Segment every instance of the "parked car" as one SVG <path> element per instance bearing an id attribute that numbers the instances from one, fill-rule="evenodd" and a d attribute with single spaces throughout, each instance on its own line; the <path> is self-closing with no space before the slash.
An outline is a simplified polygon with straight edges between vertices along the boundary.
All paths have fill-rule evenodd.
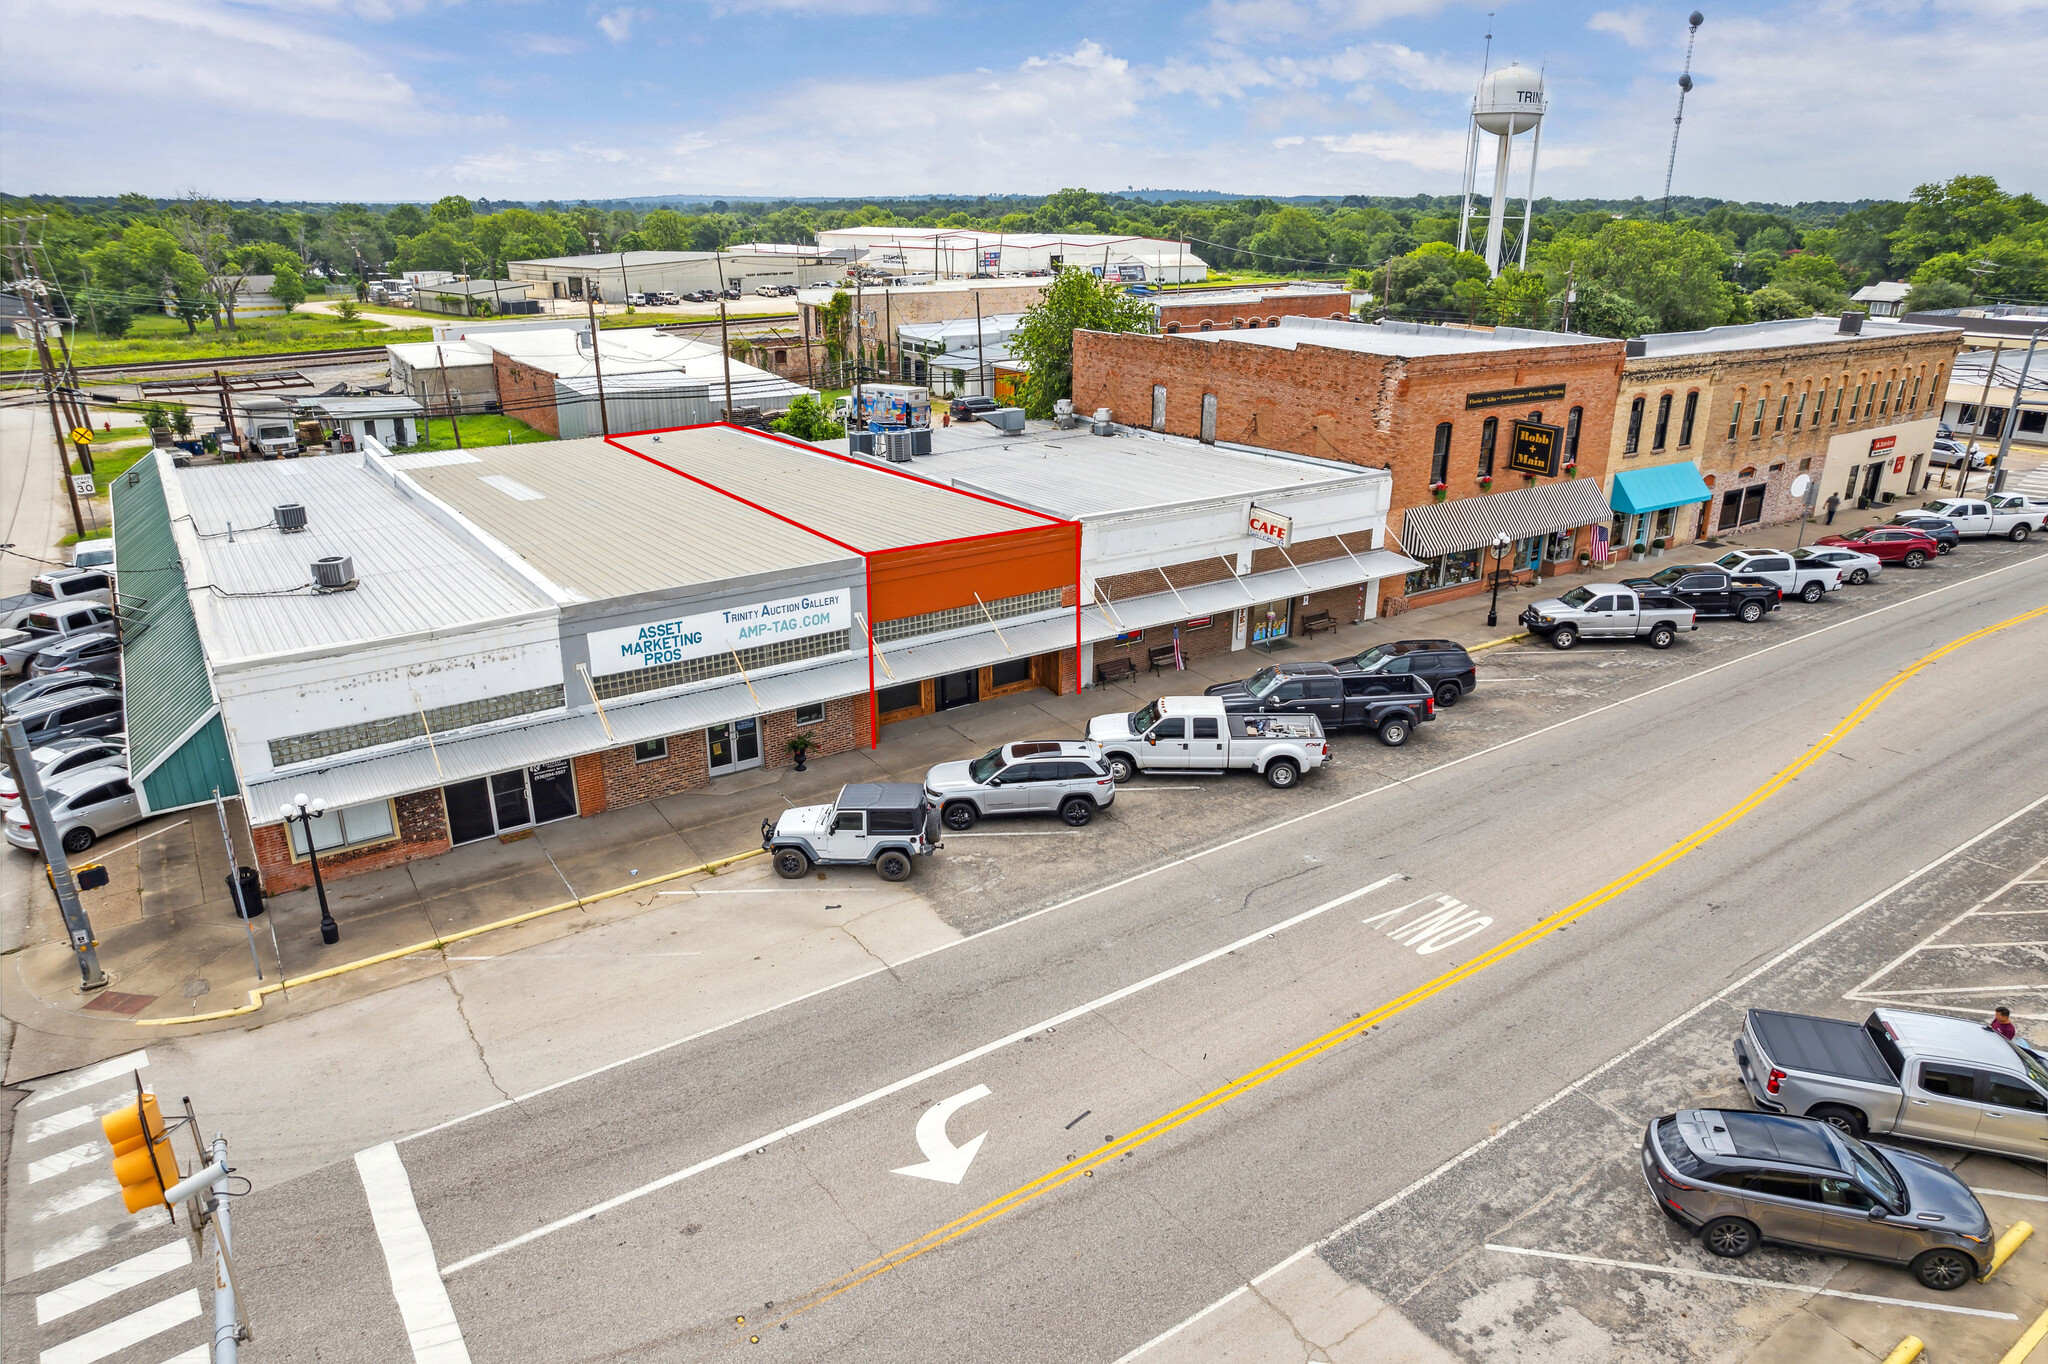
<path id="1" fill-rule="evenodd" d="M 965 831 L 987 815 L 1055 812 L 1071 827 L 1085 826 L 1099 809 L 1108 807 L 1115 798 L 1115 785 L 1095 745 L 1083 742 L 1035 741 L 1000 746 L 975 759 L 937 764 L 928 772 L 924 784 L 925 799 L 940 811 L 941 821 L 950 831 Z"/>
<path id="2" fill-rule="evenodd" d="M 955 421 L 971 421 L 977 419 L 981 414 L 995 409 L 998 405 L 989 397 L 977 395 L 955 398 L 949 403 L 949 413 Z"/>
<path id="3" fill-rule="evenodd" d="M 1986 1151 L 2036 1163 L 2048 1162 L 2048 1065 L 1982 1025 L 1947 1016 L 1881 1007 L 1861 1023 L 1751 1008 L 1734 1046 L 1738 1068 L 1753 1101 L 1767 1111 L 1810 1117 L 1829 1123 L 1851 1136 L 1894 1135 L 1937 1144 Z"/>
<path id="4" fill-rule="evenodd" d="M 637 307 L 646 306 L 649 300 L 646 294 L 638 292 L 631 292 L 626 295 L 625 301 L 628 306 Z"/>
<path id="5" fill-rule="evenodd" d="M 1964 458 L 1964 447 L 1953 441 L 1943 441 L 1937 437 L 1928 458 L 1928 462 L 1931 467 L 1949 468 L 1961 466 Z M 1968 446 L 1968 469 L 1980 472 L 1988 466 L 1988 459 L 1980 447 L 1973 443 Z"/>
<path id="6" fill-rule="evenodd" d="M 31 749 L 31 757 L 40 779 L 46 787 L 56 778 L 85 768 L 112 766 L 125 773 L 127 769 L 126 742 L 111 738 L 74 738 Z M 21 803 L 17 777 L 10 769 L 0 774 L 0 810 L 13 809 Z"/>
<path id="7" fill-rule="evenodd" d="M 112 537 L 82 542 L 74 547 L 71 566 L 75 569 L 99 569 L 111 573 L 114 562 L 114 541 Z"/>
<path id="8" fill-rule="evenodd" d="M 1881 525 L 1862 528 L 1839 535 L 1820 537 L 1815 546 L 1840 545 L 1872 556 L 1887 564 L 1899 563 L 1916 570 L 1940 553 L 1939 545 L 1928 533 L 1910 527 Z"/>
<path id="9" fill-rule="evenodd" d="M 1841 571 L 1833 565 L 1795 558 L 1788 552 L 1769 550 L 1737 550 L 1723 556 L 1715 562 L 1732 574 L 1760 578 L 1778 587 L 1782 596 L 1795 596 L 1810 605 L 1821 601 L 1827 592 L 1838 590 L 1844 581 Z"/>
<path id="10" fill-rule="evenodd" d="M 29 664 L 30 677 L 41 677 L 59 673 L 76 673 L 116 678 L 120 676 L 122 660 L 118 638 L 111 630 L 71 636 L 40 651 Z"/>
<path id="11" fill-rule="evenodd" d="M 1845 584 L 1856 586 L 1864 585 L 1881 573 L 1883 564 L 1872 555 L 1840 546 L 1804 547 L 1791 552 L 1794 559 L 1810 560 L 1834 565 L 1842 571 Z"/>
<path id="12" fill-rule="evenodd" d="M 1231 770 L 1252 770 L 1263 774 L 1271 787 L 1295 787 L 1302 773 L 1320 767 L 1329 757 L 1328 743 L 1318 719 L 1311 715 L 1227 714 L 1219 697 L 1163 697 L 1132 713 L 1116 713 L 1094 717 L 1088 722 L 1087 739 L 1101 747 L 1107 768 L 1115 781 L 1125 781 L 1139 771 L 1218 774 Z"/>
<path id="13" fill-rule="evenodd" d="M 1937 518 L 1952 525 L 1959 536 L 1993 537 L 2002 536 L 2017 542 L 2025 541 L 2040 522 L 2040 516 L 2024 505 L 2002 505 L 1987 497 L 1939 498 L 1923 504 L 1920 513 L 1923 517 Z"/>
<path id="14" fill-rule="evenodd" d="M 77 688 L 118 689 L 108 678 L 92 672 L 74 670 L 40 675 L 18 683 L 0 694 L 0 710 L 10 714 L 48 695 Z"/>
<path id="15" fill-rule="evenodd" d="M 56 834 L 65 852 L 75 855 L 86 851 L 98 839 L 139 822 L 145 817 L 125 767 L 88 767 L 58 777 L 45 787 L 45 797 Z M 14 846 L 32 851 L 40 851 L 27 809 L 18 803 L 5 814 L 5 838 Z"/>
<path id="16" fill-rule="evenodd" d="M 1405 640 L 1375 645 L 1350 658 L 1330 660 L 1341 672 L 1357 672 L 1391 676 L 1405 673 L 1422 678 L 1431 685 L 1438 707 L 1449 707 L 1476 689 L 1476 666 L 1463 645 L 1447 640 Z"/>
<path id="17" fill-rule="evenodd" d="M 2016 511 L 2031 514 L 2033 518 L 2032 526 L 2037 532 L 2048 533 L 2048 496 L 2013 492 L 2002 492 L 1991 495 L 1989 500 L 1994 508 L 2010 512 Z"/>
<path id="18" fill-rule="evenodd" d="M 51 601 L 68 601 L 81 598 L 107 601 L 113 586 L 113 575 L 108 567 L 77 568 L 69 567 L 50 570 L 32 577 L 29 585 L 31 594 L 44 599 L 44 606 Z"/>
<path id="19" fill-rule="evenodd" d="M 1624 584 L 1644 592 L 1667 594 L 1693 609 L 1697 617 L 1732 616 L 1748 624 L 1760 620 L 1767 612 L 1778 609 L 1784 595 L 1777 585 L 1753 576 L 1733 574 L 1717 563 L 1670 567 L 1648 578 L 1625 579 Z"/>
<path id="20" fill-rule="evenodd" d="M 1888 524 L 1919 531 L 1935 541 L 1939 555 L 1947 555 L 1960 544 L 1960 534 L 1953 523 L 1935 516 L 1917 511 L 1908 510 L 1895 515 Z"/>
<path id="21" fill-rule="evenodd" d="M 1680 630 L 1697 631 L 1697 612 L 1682 601 L 1662 592 L 1647 592 L 1631 586 L 1608 584 L 1583 584 L 1556 598 L 1541 600 L 1527 607 L 1519 618 L 1524 628 L 1562 650 L 1572 648 L 1580 638 L 1641 638 L 1660 651 L 1671 646 Z"/>
<path id="22" fill-rule="evenodd" d="M 57 740 L 74 737 L 102 737 L 122 731 L 125 727 L 120 693 L 110 687 L 68 689 L 27 702 L 9 717 L 22 723 L 27 740 L 32 747 L 46 746 Z"/>
<path id="23" fill-rule="evenodd" d="M 23 638 L 0 646 L 0 672 L 22 676 L 32 660 L 44 649 L 74 635 L 105 630 L 113 624 L 113 613 L 108 606 L 91 602 L 79 602 L 64 606 L 51 606 L 25 614 L 18 628 Z"/>
<path id="24" fill-rule="evenodd" d="M 1645 1132 L 1640 1160 L 1645 1179 L 1662 1212 L 1695 1232 L 1709 1252 L 1725 1258 L 1742 1258 L 1764 1242 L 1907 1265 L 1920 1285 L 1938 1291 L 1953 1291 L 1990 1268 L 1993 1246 L 1990 1220 L 1967 1185 L 1939 1163 L 1899 1148 L 1875 1147 L 1811 1120 L 1740 1111 L 1688 1110 L 1652 1119 Z"/>
<path id="25" fill-rule="evenodd" d="M 815 865 L 872 865 L 884 881 L 899 882 L 910 878 L 916 857 L 929 855 L 941 846 L 937 813 L 921 787 L 911 783 L 857 783 L 844 786 L 833 804 L 793 808 L 762 824 L 762 846 L 769 854 L 778 876 L 799 880 Z"/>
<path id="26" fill-rule="evenodd" d="M 1345 728 L 1372 729 L 1387 747 L 1405 744 L 1418 723 L 1435 720 L 1436 698 L 1429 681 L 1411 674 L 1343 673 L 1334 664 L 1300 663 L 1265 667 L 1247 679 L 1206 688 L 1205 695 L 1221 699 L 1228 714 L 1309 714 L 1317 717 L 1326 733 Z"/>

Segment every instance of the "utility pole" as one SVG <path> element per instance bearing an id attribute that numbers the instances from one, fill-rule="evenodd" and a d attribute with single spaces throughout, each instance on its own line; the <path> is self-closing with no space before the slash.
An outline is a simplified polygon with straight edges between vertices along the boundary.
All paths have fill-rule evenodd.
<path id="1" fill-rule="evenodd" d="M 1989 413 L 1988 397 L 2002 360 L 2002 338 L 1996 342 L 1993 354 L 1987 365 L 1986 377 L 1977 410 L 1976 435 L 1981 436 L 1987 433 Z M 1966 495 L 1972 460 L 1978 448 L 1974 439 L 1964 448 L 1959 461 L 1961 470 L 1958 497 Z M 2016 387 L 2014 396 L 2016 409 L 2019 393 Z"/>
<path id="2" fill-rule="evenodd" d="M 2038 327 L 2033 330 L 2020 372 L 2013 385 L 2013 400 L 2003 427 L 1991 491 L 2000 491 L 2004 484 L 2013 431 L 2020 418 L 2025 398 L 2025 387 L 2036 351 L 2048 327 Z"/>
<path id="3" fill-rule="evenodd" d="M 724 420 L 729 423 L 733 421 L 733 401 L 726 293 L 726 278 L 723 273 L 722 252 L 715 255 L 720 280 L 719 309 L 722 360 L 724 373 L 725 403 Z"/>
<path id="4" fill-rule="evenodd" d="M 232 394 L 227 380 L 220 370 L 216 370 L 213 375 L 219 387 L 222 413 L 224 422 L 228 429 L 231 442 L 236 446 L 237 459 L 241 458 L 241 440 L 237 423 L 233 414 Z"/>
<path id="5" fill-rule="evenodd" d="M 861 379 L 864 358 L 861 321 L 862 317 L 864 276 L 856 270 L 855 277 L 856 290 L 853 308 L 853 347 L 854 367 L 852 377 L 851 394 L 852 400 L 850 416 L 857 419 L 861 411 L 862 386 Z"/>
<path id="6" fill-rule="evenodd" d="M 980 396 L 992 398 L 983 332 L 981 302 L 978 289 L 974 290 L 976 321 L 978 372 L 978 392 Z"/>
<path id="7" fill-rule="evenodd" d="M 1386 265 L 1381 304 L 1381 316 L 1383 321 L 1391 316 L 1391 272 L 1395 257 L 1390 252 Z"/>
<path id="8" fill-rule="evenodd" d="M 1564 306 L 1560 326 L 1561 331 L 1569 332 L 1569 326 L 1571 306 L 1575 300 L 1575 261 L 1568 268 L 1567 288 L 1564 292 Z"/>
<path id="9" fill-rule="evenodd" d="M 5 721 L 5 734 L 12 768 L 21 800 L 46 860 L 49 876 L 81 975 L 82 988 L 88 991 L 104 988 L 109 982 L 97 958 L 97 944 L 90 921 L 81 903 L 68 859 L 50 813 L 42 782 L 33 761 L 33 752 L 20 719 L 11 717 Z"/>
<path id="10" fill-rule="evenodd" d="M 444 407 L 449 414 L 449 418 L 456 449 L 463 449 L 459 426 L 459 420 L 454 407 L 442 344 L 436 342 L 437 362 L 441 375 L 444 393 Z"/>
<path id="11" fill-rule="evenodd" d="M 598 322 L 594 309 L 594 299 L 590 290 L 586 290 L 586 302 L 590 325 L 594 369 L 600 408 L 601 429 L 603 436 L 610 437 L 608 412 L 603 387 Z"/>

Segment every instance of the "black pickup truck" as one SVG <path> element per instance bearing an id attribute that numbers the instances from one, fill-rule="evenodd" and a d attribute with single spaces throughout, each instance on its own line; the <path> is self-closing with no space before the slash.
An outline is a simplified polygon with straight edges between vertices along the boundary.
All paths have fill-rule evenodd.
<path id="1" fill-rule="evenodd" d="M 1663 592 L 1692 608 L 1697 617 L 1729 616 L 1751 624 L 1779 607 L 1783 596 L 1778 586 L 1759 577 L 1731 573 L 1720 565 L 1711 563 L 1669 567 L 1650 577 L 1625 579 L 1624 584 L 1643 592 Z"/>
<path id="2" fill-rule="evenodd" d="M 1389 747 L 1406 743 L 1416 724 L 1436 719 L 1435 695 L 1428 681 L 1416 675 L 1342 672 L 1332 664 L 1304 662 L 1266 667 L 1244 680 L 1209 687 L 1205 694 L 1221 699 L 1227 713 L 1314 714 L 1321 720 L 1325 732 L 1348 728 L 1371 729 Z"/>

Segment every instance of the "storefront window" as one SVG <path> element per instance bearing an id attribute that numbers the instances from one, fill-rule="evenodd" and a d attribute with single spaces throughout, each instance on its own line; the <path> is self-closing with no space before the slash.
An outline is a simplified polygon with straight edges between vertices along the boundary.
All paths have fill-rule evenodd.
<path id="1" fill-rule="evenodd" d="M 395 831 L 391 801 L 383 800 L 329 810 L 322 817 L 311 821 L 314 848 L 323 853 L 342 848 L 381 841 L 394 837 Z M 307 854 L 306 823 L 295 820 L 289 825 L 294 855 L 302 857 Z"/>
<path id="2" fill-rule="evenodd" d="M 1251 627 L 1251 642 L 1255 644 L 1283 639 L 1290 633 L 1293 601 L 1292 597 L 1259 605 L 1252 608 L 1250 619 Z"/>
<path id="3" fill-rule="evenodd" d="M 1480 577 L 1480 550 L 1473 549 L 1424 560 L 1424 567 L 1407 575 L 1405 589 L 1408 595 L 1475 581 Z"/>
<path id="4" fill-rule="evenodd" d="M 1573 558 L 1576 532 L 1567 530 L 1551 533 L 1546 539 L 1545 556 L 1546 560 L 1553 563 L 1569 561 Z"/>
<path id="5" fill-rule="evenodd" d="M 1655 535 L 1660 538 L 1670 539 L 1673 532 L 1675 513 L 1674 509 L 1668 508 L 1657 511 L 1655 519 Z"/>

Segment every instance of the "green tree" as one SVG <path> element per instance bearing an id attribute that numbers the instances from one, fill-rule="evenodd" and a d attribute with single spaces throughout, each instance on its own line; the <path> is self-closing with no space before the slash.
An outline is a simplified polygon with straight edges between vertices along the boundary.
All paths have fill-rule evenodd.
<path id="1" fill-rule="evenodd" d="M 821 442 L 845 437 L 845 429 L 841 423 L 832 419 L 820 397 L 808 393 L 797 395 L 784 415 L 770 422 L 770 429 L 806 441 Z"/>
<path id="2" fill-rule="evenodd" d="M 460 228 L 466 227 L 476 215 L 474 205 L 464 197 L 457 195 L 449 195 L 438 200 L 428 211 L 427 215 L 432 221 Z"/>
<path id="3" fill-rule="evenodd" d="M 304 279 L 295 265 L 289 261 L 281 261 L 275 269 L 270 293 L 282 303 L 288 315 L 307 299 L 308 291 Z"/>
<path id="4" fill-rule="evenodd" d="M 2007 232 L 2019 222 L 2019 211 L 2013 197 L 2001 191 L 1994 177 L 1959 175 L 1941 184 L 1929 183 L 1915 187 L 1901 227 L 1892 239 L 1895 255 L 1916 266 L 1944 253 L 1967 253 L 1973 248 Z"/>
<path id="5" fill-rule="evenodd" d="M 1656 330 L 1655 318 L 1632 299 L 1611 289 L 1598 281 L 1575 283 L 1568 311 L 1568 324 L 1571 331 L 1591 335 L 1610 337 L 1627 337 L 1640 335 Z M 1566 297 L 1561 290 L 1550 302 L 1551 310 L 1561 317 L 1567 317 Z"/>
<path id="6" fill-rule="evenodd" d="M 1905 298 L 1903 308 L 1906 313 L 1959 308 L 1968 304 L 1971 296 L 1968 287 L 1946 280 L 1934 279 L 1925 283 L 1913 285 Z"/>
<path id="7" fill-rule="evenodd" d="M 1050 418 L 1055 400 L 1072 396 L 1073 334 L 1078 330 L 1122 333 L 1151 331 L 1155 314 L 1147 304 L 1126 294 L 1120 285 L 1075 268 L 1063 268 L 1039 302 L 1024 314 L 1010 344 L 1011 353 L 1030 367 L 1024 390 L 1024 408 L 1031 417 Z"/>
<path id="8" fill-rule="evenodd" d="M 1835 261 L 1820 252 L 1810 250 L 1790 257 L 1780 267 L 1771 281 L 1774 287 L 1802 301 L 1807 314 L 1838 313 L 1848 306 L 1847 283 Z"/>
<path id="9" fill-rule="evenodd" d="M 1800 296 L 1774 283 L 1751 292 L 1748 297 L 1751 314 L 1755 320 L 1763 321 L 1812 316 L 1814 311 Z"/>
<path id="10" fill-rule="evenodd" d="M 83 260 L 96 288 L 112 298 L 124 299 L 131 308 L 168 306 L 188 327 L 188 334 L 196 333 L 196 321 L 210 315 L 209 281 L 205 267 L 166 230 L 152 225 L 138 224 L 127 228 L 120 237 L 88 252 Z"/>
<path id="11" fill-rule="evenodd" d="M 1727 310 L 1723 281 L 1729 270 L 1728 255 L 1718 239 L 1692 228 L 1647 221 L 1618 220 L 1609 222 L 1590 238 L 1559 238 L 1545 254 L 1543 269 L 1552 293 L 1561 292 L 1569 275 L 1583 292 L 1590 284 L 1629 301 L 1649 316 L 1655 329 L 1670 331 L 1696 330 L 1722 322 Z"/>
<path id="12" fill-rule="evenodd" d="M 1447 242 L 1429 241 L 1393 262 L 1391 271 L 1381 276 L 1387 287 L 1389 308 L 1402 314 L 1423 317 L 1466 311 L 1470 303 L 1461 301 L 1456 291 L 1460 282 L 1484 288 L 1489 275 L 1484 259 L 1474 252 L 1459 252 Z"/>
<path id="13" fill-rule="evenodd" d="M 426 230 L 429 222 L 427 215 L 416 205 L 408 203 L 396 205 L 385 217 L 384 222 L 387 231 L 396 239 L 415 235 Z"/>
<path id="14" fill-rule="evenodd" d="M 1264 226 L 1245 241 L 1243 249 L 1251 255 L 1254 268 L 1279 273 L 1322 270 L 1331 253 L 1329 237 L 1318 216 L 1298 207 L 1290 206 L 1279 210 Z"/>
<path id="15" fill-rule="evenodd" d="M 437 222 L 420 234 L 401 240 L 397 245 L 392 262 L 402 271 L 459 271 L 466 259 L 482 268 L 486 263 L 478 259 L 482 254 L 477 247 L 461 237 L 446 224 Z"/>
<path id="16" fill-rule="evenodd" d="M 1540 272 L 1507 265 L 1488 287 L 1486 309 L 1489 316 L 1498 324 L 1531 327 L 1543 327 L 1548 310 L 1546 281 Z"/>

